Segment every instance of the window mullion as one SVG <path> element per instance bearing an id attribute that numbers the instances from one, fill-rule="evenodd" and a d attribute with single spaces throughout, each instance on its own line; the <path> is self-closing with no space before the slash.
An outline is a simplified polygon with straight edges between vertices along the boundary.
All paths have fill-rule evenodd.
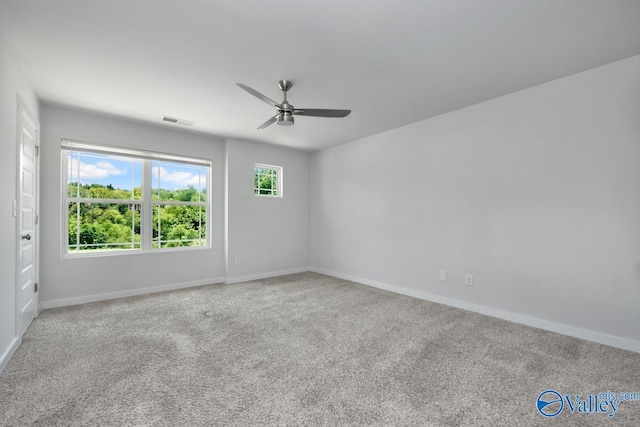
<path id="1" fill-rule="evenodd" d="M 143 162 L 142 196 L 141 214 L 141 246 L 143 250 L 150 250 L 152 247 L 152 222 L 153 214 L 152 209 L 153 209 L 151 201 L 152 199 L 152 171 L 151 160 L 145 159 Z"/>

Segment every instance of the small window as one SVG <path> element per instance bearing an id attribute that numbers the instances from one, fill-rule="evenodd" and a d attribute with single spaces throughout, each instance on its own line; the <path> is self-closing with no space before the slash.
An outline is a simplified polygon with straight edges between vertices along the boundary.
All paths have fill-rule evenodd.
<path id="1" fill-rule="evenodd" d="M 63 180 L 63 234 L 65 243 L 64 255 L 104 255 L 110 253 L 137 251 L 147 252 L 180 247 L 211 247 L 206 231 L 210 207 L 208 192 L 211 164 L 209 160 L 184 157 L 62 140 Z"/>
<path id="2" fill-rule="evenodd" d="M 262 164 L 254 164 L 254 195 L 258 196 L 277 197 L 282 197 L 282 184 L 283 176 L 282 167 Z"/>

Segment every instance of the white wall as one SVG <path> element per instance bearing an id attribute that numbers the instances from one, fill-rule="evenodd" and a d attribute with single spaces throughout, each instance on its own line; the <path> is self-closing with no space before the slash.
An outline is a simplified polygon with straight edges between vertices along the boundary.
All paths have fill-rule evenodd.
<path id="1" fill-rule="evenodd" d="M 42 129 L 41 146 L 41 300 L 46 307 L 98 299 L 106 294 L 111 296 L 126 295 L 140 289 L 170 287 L 182 284 L 202 284 L 222 281 L 224 274 L 224 230 L 223 226 L 224 206 L 224 141 L 208 137 L 89 114 L 44 105 L 41 115 Z M 60 143 L 63 138 L 96 143 L 143 149 L 167 153 L 211 159 L 213 163 L 212 170 L 212 180 L 213 224 L 207 229 L 212 233 L 212 248 L 204 250 L 123 255 L 87 258 L 61 259 L 61 180 L 60 176 L 61 154 Z"/>
<path id="2" fill-rule="evenodd" d="M 53 307 L 182 286 L 226 281 L 231 282 L 257 277 L 264 277 L 283 272 L 306 270 L 308 266 L 309 234 L 309 206 L 308 183 L 309 153 L 278 147 L 237 140 L 224 141 L 209 137 L 49 106 L 42 107 L 41 191 L 41 300 L 44 307 Z M 213 160 L 213 222 L 211 227 L 213 244 L 210 250 L 137 254 L 84 258 L 61 258 L 61 225 L 60 142 L 62 138 L 206 158 Z M 284 199 L 270 199 L 253 197 L 253 165 L 257 162 L 284 166 Z M 229 250 L 231 265 L 226 265 L 225 250 Z M 239 267 L 233 264 L 236 257 L 242 258 Z M 228 211 L 229 219 L 225 229 L 225 215 Z"/>
<path id="3" fill-rule="evenodd" d="M 228 139 L 227 144 L 228 180 L 228 262 L 227 281 L 232 282 L 263 276 L 267 273 L 307 270 L 309 263 L 309 153 L 285 148 L 233 139 Z M 256 197 L 253 193 L 254 183 L 253 168 L 255 163 L 259 163 L 282 166 L 284 179 L 283 198 Z M 240 257 L 240 265 L 234 265 L 236 257 Z"/>
<path id="4" fill-rule="evenodd" d="M 311 204 L 311 263 L 320 269 L 382 286 L 395 286 L 408 293 L 431 296 L 487 312 L 517 313 L 520 320 L 530 317 L 546 326 L 551 322 L 633 341 L 630 346 L 640 351 L 640 55 L 628 59 L 387 132 L 313 154 L 311 162 Z M 474 273 L 476 282 L 474 288 L 463 285 L 463 274 Z M 449 271 L 448 283 L 438 282 L 438 270 Z"/>
<path id="5" fill-rule="evenodd" d="M 26 81 L 13 55 L 6 44 L 4 39 L 0 34 L 0 142 L 2 153 L 0 157 L 0 335 L 0 370 L 8 358 L 9 352 L 14 348 L 18 338 L 16 334 L 16 280 L 15 275 L 17 223 L 13 215 L 12 202 L 16 200 L 17 176 L 17 137 L 16 133 L 17 125 L 17 96 L 21 96 L 31 111 L 37 118 L 39 114 L 39 104 L 32 89 Z"/>

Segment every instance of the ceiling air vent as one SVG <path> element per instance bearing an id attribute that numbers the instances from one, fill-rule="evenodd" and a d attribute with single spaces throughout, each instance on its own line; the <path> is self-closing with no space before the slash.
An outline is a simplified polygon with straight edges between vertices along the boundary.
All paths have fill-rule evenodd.
<path id="1" fill-rule="evenodd" d="M 162 120 L 166 122 L 183 125 L 187 126 L 191 126 L 196 122 L 190 120 L 182 119 L 177 118 L 168 116 L 162 116 Z"/>

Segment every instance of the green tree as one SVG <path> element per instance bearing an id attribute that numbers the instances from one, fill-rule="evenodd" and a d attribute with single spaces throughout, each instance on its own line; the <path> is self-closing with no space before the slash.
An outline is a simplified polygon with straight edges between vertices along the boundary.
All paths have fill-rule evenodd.
<path id="1" fill-rule="evenodd" d="M 141 238 L 140 213 L 136 204 L 114 203 L 74 203 L 69 204 L 68 223 L 69 245 L 97 245 L 82 250 L 127 248 L 136 243 L 139 248 Z M 159 240 L 167 241 L 161 246 L 187 246 L 198 244 L 197 239 L 206 235 L 205 208 L 197 206 L 167 205 L 155 207 L 152 214 L 153 226 L 153 237 L 156 247 Z M 81 198 L 126 200 L 128 199 L 141 200 L 141 187 L 136 187 L 132 191 L 96 184 L 82 185 L 71 181 L 68 185 L 68 196 L 75 197 L 79 194 Z M 153 200 L 190 202 L 206 200 L 206 193 L 191 186 L 184 189 L 169 190 L 165 189 L 155 190 Z"/>

